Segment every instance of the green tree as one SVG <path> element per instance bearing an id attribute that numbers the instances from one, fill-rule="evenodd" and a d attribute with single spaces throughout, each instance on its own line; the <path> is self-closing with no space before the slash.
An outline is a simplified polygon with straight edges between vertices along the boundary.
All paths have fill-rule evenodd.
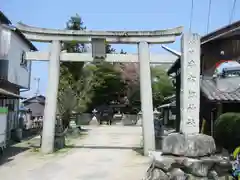
<path id="1" fill-rule="evenodd" d="M 162 67 L 158 66 L 154 66 L 156 67 L 151 67 L 151 75 L 153 99 L 153 105 L 156 106 L 161 104 L 162 103 L 164 98 L 173 94 L 174 93 L 174 89 L 172 85 L 172 83 L 170 79 L 167 75 L 165 70 Z M 132 64 L 123 67 L 123 72 L 124 76 L 127 81 L 128 97 L 130 103 L 133 109 L 136 109 L 140 110 L 141 105 L 140 94 L 140 84 L 139 79 L 138 66 L 133 66 Z"/>
<path id="2" fill-rule="evenodd" d="M 140 100 L 140 93 L 139 74 L 139 68 L 138 63 L 121 63 L 120 66 L 122 77 L 126 85 L 125 92 L 128 102 L 128 107 L 124 111 L 131 112 L 136 109 L 137 109 L 139 112 L 141 103 Z M 127 54 L 123 51 L 121 51 L 122 54 Z"/>
<path id="3" fill-rule="evenodd" d="M 151 68 L 152 87 L 153 98 L 153 102 L 154 106 L 160 105 L 163 101 L 164 98 L 169 96 L 173 94 L 174 94 L 175 91 L 171 81 L 165 70 L 160 66 L 156 66 Z"/>
<path id="4" fill-rule="evenodd" d="M 84 63 L 85 62 L 66 62 L 61 64 L 62 67 L 66 67 L 66 71 L 70 73 L 76 81 L 80 79 L 81 77 L 81 71 L 83 67 Z M 86 45 L 77 41 L 73 41 L 69 42 L 64 42 L 63 45 L 63 50 L 65 50 L 70 53 L 81 53 L 86 52 Z M 81 18 L 77 13 L 76 15 L 71 17 L 70 20 L 67 21 L 66 25 L 66 29 L 71 30 L 86 30 L 86 27 L 82 24 L 84 24 Z"/>
<path id="5" fill-rule="evenodd" d="M 112 100 L 117 95 L 113 93 L 118 90 L 120 79 L 117 72 L 114 67 L 114 64 L 103 62 L 97 62 L 89 63 L 85 64 L 84 62 L 66 62 L 61 64 L 60 74 L 61 74 L 59 87 L 58 100 L 58 111 L 61 118 L 66 128 L 69 124 L 70 117 L 74 111 L 79 113 L 84 112 L 87 110 L 92 110 L 91 108 L 100 103 Z M 64 50 L 70 53 L 82 53 L 86 52 L 86 45 L 76 41 L 72 41 L 63 43 L 63 50 Z M 86 29 L 80 16 L 79 15 L 75 15 L 68 20 L 66 29 L 73 30 L 86 30 Z M 108 43 L 106 46 L 106 52 L 111 53 L 115 52 L 115 49 L 111 47 Z"/>
<path id="6" fill-rule="evenodd" d="M 102 63 L 96 66 L 95 75 L 95 85 L 93 88 L 94 95 L 93 95 L 91 103 L 89 106 L 90 110 L 96 107 L 105 103 L 109 103 L 113 101 L 119 101 L 119 99 L 124 91 L 125 87 L 125 85 L 121 77 L 121 73 L 115 68 L 114 64 L 109 63 L 105 62 L 102 62 Z"/>
<path id="7" fill-rule="evenodd" d="M 240 138 L 240 133 L 239 129 L 240 123 L 240 113 L 229 112 L 219 116 L 214 125 L 215 126 L 214 131 L 214 137 L 216 141 L 217 145 L 219 145 L 224 148 L 230 150 L 228 151 L 233 152 L 234 149 L 239 146 Z"/>
<path id="8" fill-rule="evenodd" d="M 92 89 L 93 95 L 93 96 L 90 103 L 88 107 L 88 111 L 90 111 L 94 108 L 103 104 L 112 102 L 113 101 L 119 101 L 120 99 L 123 95 L 125 88 L 125 84 L 123 80 L 122 81 L 121 73 L 118 68 L 118 63 L 112 63 L 101 61 L 103 62 L 93 63 L 94 64 L 96 68 L 94 72 L 95 77 L 94 81 L 96 82 Z M 112 45 L 107 44 L 106 47 L 106 52 L 110 54 L 111 53 L 115 53 L 116 51 L 115 49 L 110 46 Z"/>
<path id="9" fill-rule="evenodd" d="M 58 97 L 58 113 L 62 120 L 64 127 L 66 127 L 69 125 L 70 117 L 73 111 L 80 112 L 86 110 L 87 106 L 86 105 L 91 99 L 91 88 L 93 84 L 92 80 L 94 76 L 92 73 L 92 69 L 89 69 L 89 66 L 84 67 L 84 62 L 62 62 L 60 68 L 60 77 Z M 81 53 L 86 52 L 86 48 L 85 44 L 80 43 L 76 41 L 69 42 L 63 42 L 62 50 L 72 53 Z M 66 29 L 73 30 L 84 30 L 87 28 L 83 26 L 83 21 L 79 15 L 74 15 L 76 16 L 71 17 L 69 21 L 67 22 Z"/>

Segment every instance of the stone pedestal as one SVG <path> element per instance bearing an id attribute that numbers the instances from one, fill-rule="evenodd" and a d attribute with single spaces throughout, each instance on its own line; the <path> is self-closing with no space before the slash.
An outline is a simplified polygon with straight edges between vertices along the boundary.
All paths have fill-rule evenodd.
<path id="1" fill-rule="evenodd" d="M 136 125 L 138 126 L 142 126 L 142 118 L 139 118 L 137 121 Z"/>
<path id="2" fill-rule="evenodd" d="M 19 129 L 16 129 L 16 137 L 21 141 L 23 136 L 23 132 L 21 128 L 17 128 Z"/>
<path id="3" fill-rule="evenodd" d="M 122 124 L 125 126 L 129 126 L 138 124 L 137 123 L 137 115 L 129 114 L 124 114 L 123 118 L 122 119 Z"/>
<path id="4" fill-rule="evenodd" d="M 210 136 L 202 134 L 184 135 L 185 134 L 176 133 L 172 133 L 167 136 L 163 139 L 162 146 L 162 153 L 165 154 L 170 154 L 178 156 L 193 157 L 201 157 L 210 155 L 215 153 L 216 149 L 215 143 L 214 139 Z"/>
<path id="5" fill-rule="evenodd" d="M 71 120 L 69 123 L 69 127 L 73 129 L 77 127 L 75 120 Z"/>
<path id="6" fill-rule="evenodd" d="M 57 150 L 61 149 L 65 147 L 65 135 L 55 135 L 54 144 L 54 149 Z"/>
<path id="7" fill-rule="evenodd" d="M 94 116 L 90 122 L 89 125 L 91 125 L 95 126 L 99 125 L 99 122 L 98 122 L 96 117 Z"/>

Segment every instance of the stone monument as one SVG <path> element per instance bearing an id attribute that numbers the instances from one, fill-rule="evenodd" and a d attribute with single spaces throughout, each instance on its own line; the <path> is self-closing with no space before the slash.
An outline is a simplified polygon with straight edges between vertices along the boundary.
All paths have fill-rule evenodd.
<path id="1" fill-rule="evenodd" d="M 181 114 L 180 133 L 171 133 L 164 137 L 162 143 L 162 148 L 161 152 L 153 152 L 152 155 L 154 159 L 152 164 L 148 172 L 148 180 L 161 179 L 161 180 L 168 179 L 192 179 L 196 180 L 199 179 L 203 180 L 212 179 L 218 179 L 222 176 L 228 174 L 228 171 L 231 166 L 230 162 L 222 157 L 215 155 L 216 148 L 214 140 L 211 136 L 204 135 L 199 133 L 200 127 L 199 129 L 200 95 L 200 35 L 188 33 L 182 36 L 181 76 L 180 105 Z"/>

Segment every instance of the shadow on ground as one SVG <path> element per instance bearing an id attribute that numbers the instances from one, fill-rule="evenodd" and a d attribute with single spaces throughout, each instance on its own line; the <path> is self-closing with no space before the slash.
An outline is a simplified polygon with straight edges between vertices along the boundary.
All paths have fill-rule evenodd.
<path id="1" fill-rule="evenodd" d="M 30 149 L 30 147 L 17 147 L 13 145 L 5 149 L 1 158 L 0 159 L 0 165 L 7 163 L 13 160 L 13 157 L 21 153 Z"/>
<path id="2" fill-rule="evenodd" d="M 137 147 L 129 147 L 113 146 L 93 146 L 95 145 L 91 146 L 87 145 L 77 146 L 71 145 L 69 146 L 65 146 L 68 148 L 72 148 L 87 149 L 110 149 L 115 150 L 113 149 L 117 150 L 115 149 L 122 150 L 132 150 L 141 155 L 143 155 L 143 148 Z"/>
<path id="3" fill-rule="evenodd" d="M 21 142 L 14 138 L 14 136 L 13 135 L 12 140 L 8 141 L 8 147 L 4 149 L 3 154 L 0 158 L 0 165 L 7 163 L 13 160 L 13 157 L 21 153 L 30 149 L 31 149 L 31 145 L 27 143 L 26 144 L 22 142 L 27 142 L 34 138 L 35 137 L 40 134 L 40 130 L 38 129 L 31 129 L 29 130 L 23 130 L 22 135 L 22 141 Z"/>
<path id="4" fill-rule="evenodd" d="M 83 128 L 85 129 L 81 128 L 80 131 L 72 131 L 72 129 L 69 129 L 65 135 L 66 140 L 65 144 L 66 143 L 67 144 L 70 142 L 66 142 L 69 140 L 72 141 L 76 140 L 80 140 L 80 138 L 86 136 L 84 135 L 88 135 L 88 132 L 92 129 Z M 36 149 L 40 148 L 40 144 L 41 138 L 40 136 L 37 138 L 33 138 L 28 141 L 27 140 L 27 144 L 30 148 L 34 148 Z M 65 148 L 70 148 L 70 146 L 66 145 Z M 70 145 L 72 146 L 73 146 L 75 145 Z"/>

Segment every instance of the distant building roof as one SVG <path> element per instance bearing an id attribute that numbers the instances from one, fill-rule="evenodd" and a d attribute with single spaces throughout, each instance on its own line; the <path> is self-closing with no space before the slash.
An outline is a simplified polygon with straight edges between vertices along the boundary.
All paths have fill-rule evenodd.
<path id="1" fill-rule="evenodd" d="M 6 28 L 12 31 L 18 35 L 29 47 L 31 50 L 36 51 L 37 51 L 37 48 L 24 36 L 20 30 L 13 26 L 10 20 L 6 17 L 2 11 L 0 11 L 0 24 L 3 24 L 5 28 Z"/>
<path id="2" fill-rule="evenodd" d="M 23 101 L 22 102 L 23 104 L 31 102 L 34 102 L 45 103 L 45 96 L 41 95 L 37 95 L 39 96 L 34 96 L 30 98 L 26 99 Z"/>
<path id="3" fill-rule="evenodd" d="M 206 77 L 201 80 L 201 91 L 206 98 L 211 101 L 231 102 L 240 102 L 240 88 L 237 89 L 231 92 L 228 92 L 220 91 L 213 79 L 214 78 L 206 78 Z M 236 84 L 239 84 L 239 79 L 236 79 Z M 222 83 L 224 83 L 223 81 Z"/>

